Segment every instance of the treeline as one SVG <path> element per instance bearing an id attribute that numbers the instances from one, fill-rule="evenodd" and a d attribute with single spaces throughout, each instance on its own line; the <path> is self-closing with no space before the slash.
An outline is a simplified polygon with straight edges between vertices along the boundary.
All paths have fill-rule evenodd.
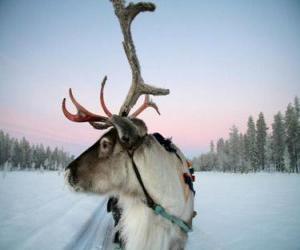
<path id="1" fill-rule="evenodd" d="M 9 171 L 10 170 L 25 170 L 23 169 L 32 170 L 62 170 L 74 157 L 60 149 L 56 148 L 53 151 L 50 147 L 46 147 L 42 144 L 37 145 L 31 144 L 27 141 L 25 137 L 20 140 L 11 137 L 6 133 L 0 129 L 0 169 Z"/>
<path id="2" fill-rule="evenodd" d="M 246 133 L 240 133 L 237 127 L 233 126 L 230 130 L 228 140 L 222 138 L 218 139 L 215 145 L 212 140 L 209 152 L 193 159 L 194 168 L 199 171 L 206 171 L 243 172 L 269 171 L 292 172 L 299 172 L 300 168 L 300 109 L 299 98 L 295 97 L 294 102 L 289 104 L 286 109 L 284 116 L 280 111 L 276 114 L 270 128 L 267 127 L 263 113 L 259 114 L 256 123 L 251 115 L 248 120 Z"/>

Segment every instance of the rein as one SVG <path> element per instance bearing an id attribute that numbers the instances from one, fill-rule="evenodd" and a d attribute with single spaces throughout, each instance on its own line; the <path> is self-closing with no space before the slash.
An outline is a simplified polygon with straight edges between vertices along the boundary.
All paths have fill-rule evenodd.
<path id="1" fill-rule="evenodd" d="M 132 151 L 127 150 L 127 152 L 132 162 L 133 169 L 140 185 L 146 198 L 146 205 L 153 210 L 156 215 L 159 215 L 168 220 L 174 224 L 176 224 L 183 232 L 187 234 L 187 233 L 192 231 L 192 229 L 186 222 L 179 218 L 175 216 L 168 213 L 164 208 L 164 207 L 156 203 L 152 198 L 146 189 L 139 171 L 133 157 L 135 150 L 143 143 L 139 143 L 137 147 Z"/>

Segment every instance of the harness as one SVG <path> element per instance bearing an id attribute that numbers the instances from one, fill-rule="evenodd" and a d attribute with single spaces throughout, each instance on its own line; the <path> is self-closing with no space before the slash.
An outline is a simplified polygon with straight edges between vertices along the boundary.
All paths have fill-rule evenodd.
<path id="1" fill-rule="evenodd" d="M 156 203 L 150 195 L 146 189 L 139 171 L 133 157 L 134 155 L 135 150 L 142 144 L 143 139 L 141 139 L 141 141 L 136 146 L 134 150 L 127 150 L 127 152 L 132 162 L 133 169 L 140 185 L 142 189 L 146 199 L 146 205 L 153 210 L 156 215 L 159 215 L 176 225 L 180 227 L 181 230 L 185 233 L 191 232 L 192 228 L 184 221 L 176 216 L 172 215 L 165 210 L 164 207 Z M 176 153 L 177 157 L 182 161 L 181 159 L 175 150 L 171 152 Z M 194 192 L 193 187 L 192 190 Z"/>
<path id="2" fill-rule="evenodd" d="M 171 153 L 174 153 L 181 162 L 183 163 L 182 159 L 181 158 L 178 154 L 176 149 L 173 145 L 171 139 L 165 138 L 159 133 L 158 134 L 157 132 L 152 134 L 155 138 L 165 149 L 167 151 Z M 195 191 L 193 187 L 193 182 L 195 181 L 194 170 L 192 167 L 192 166 L 191 162 L 187 161 L 187 164 L 189 168 L 189 175 L 188 173 L 184 173 L 183 176 L 184 182 L 188 185 L 189 189 L 194 193 L 195 196 Z"/>

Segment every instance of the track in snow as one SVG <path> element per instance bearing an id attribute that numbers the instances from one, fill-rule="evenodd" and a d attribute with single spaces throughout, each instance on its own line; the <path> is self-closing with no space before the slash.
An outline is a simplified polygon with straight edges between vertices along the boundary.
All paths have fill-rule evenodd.
<path id="1" fill-rule="evenodd" d="M 112 249 L 113 223 L 112 219 L 111 214 L 107 214 L 106 209 L 107 200 L 104 200 L 97 208 L 94 212 L 91 217 L 84 226 L 73 239 L 69 245 L 64 250 L 93 250 L 93 249 L 97 250 L 101 249 L 102 250 L 108 250 Z"/>

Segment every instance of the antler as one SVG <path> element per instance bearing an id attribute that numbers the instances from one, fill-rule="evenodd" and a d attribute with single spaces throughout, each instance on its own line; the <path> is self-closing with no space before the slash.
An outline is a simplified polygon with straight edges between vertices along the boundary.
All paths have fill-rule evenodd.
<path id="1" fill-rule="evenodd" d="M 151 86 L 145 83 L 142 77 L 141 72 L 139 61 L 136 52 L 131 33 L 131 24 L 135 17 L 141 12 L 149 11 L 153 12 L 155 9 L 155 5 L 152 3 L 141 2 L 137 3 L 129 3 L 127 7 L 125 7 L 125 0 L 111 0 L 115 11 L 115 13 L 118 18 L 124 38 L 123 45 L 127 58 L 131 68 L 132 74 L 132 83 L 129 91 L 124 102 L 121 107 L 119 114 L 123 116 L 128 116 L 131 109 L 136 103 L 139 97 L 144 94 L 159 95 L 166 95 L 170 93 L 168 89 L 159 88 Z"/>
<path id="2" fill-rule="evenodd" d="M 144 103 L 129 117 L 136 117 L 141 113 L 147 108 L 150 107 L 154 108 L 159 115 L 160 115 L 160 113 L 157 105 L 151 100 L 149 95 L 145 95 Z"/>
<path id="3" fill-rule="evenodd" d="M 100 98 L 100 102 L 103 109 L 103 110 L 108 117 L 112 117 L 112 113 L 110 112 L 106 106 L 104 99 L 104 89 L 107 78 L 107 76 L 105 76 L 101 84 Z"/>
<path id="4" fill-rule="evenodd" d="M 170 93 L 168 89 L 159 88 L 151 86 L 145 83 L 142 77 L 139 61 L 136 52 L 131 33 L 131 24 L 135 17 L 141 12 L 149 11 L 153 12 L 156 6 L 152 3 L 141 2 L 137 3 L 130 3 L 125 7 L 125 0 L 111 0 L 117 17 L 119 21 L 124 38 L 123 45 L 132 73 L 132 83 L 126 98 L 121 107 L 118 115 L 127 116 L 132 108 L 134 106 L 141 95 L 145 95 L 145 99 L 143 105 L 134 112 L 130 117 L 136 117 L 148 107 L 153 107 L 160 115 L 157 105 L 151 101 L 149 95 L 166 95 Z M 100 103 L 107 117 L 95 114 L 89 111 L 76 101 L 74 97 L 71 89 L 69 89 L 69 93 L 71 100 L 77 109 L 77 114 L 70 113 L 66 108 L 66 98 L 63 99 L 62 107 L 64 115 L 70 120 L 76 122 L 89 122 L 95 129 L 104 129 L 112 126 L 110 119 L 112 117 L 112 113 L 108 109 L 105 104 L 104 97 L 104 89 L 107 78 L 105 75 L 101 85 L 100 96 Z"/>
<path id="5" fill-rule="evenodd" d="M 103 94 L 104 96 L 104 88 L 107 77 L 105 76 L 103 80 L 101 85 L 100 98 L 100 102 L 102 107 L 104 111 L 108 117 L 103 116 L 95 114 L 89 111 L 80 104 L 75 98 L 74 98 L 71 87 L 69 90 L 69 95 L 72 102 L 76 108 L 77 110 L 77 114 L 73 114 L 68 111 L 66 107 L 66 98 L 63 99 L 62 105 L 62 109 L 65 116 L 70 120 L 76 122 L 89 122 L 94 128 L 101 129 L 105 129 L 111 126 L 110 118 L 113 117 L 111 113 L 107 108 L 105 104 Z"/>

